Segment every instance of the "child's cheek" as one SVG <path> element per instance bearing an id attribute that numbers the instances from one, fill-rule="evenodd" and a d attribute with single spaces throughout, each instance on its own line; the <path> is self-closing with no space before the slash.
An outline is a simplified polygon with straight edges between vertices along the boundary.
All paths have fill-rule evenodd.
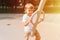
<path id="1" fill-rule="evenodd" d="M 26 10 L 27 13 L 30 13 L 28 12 L 30 11 Z"/>

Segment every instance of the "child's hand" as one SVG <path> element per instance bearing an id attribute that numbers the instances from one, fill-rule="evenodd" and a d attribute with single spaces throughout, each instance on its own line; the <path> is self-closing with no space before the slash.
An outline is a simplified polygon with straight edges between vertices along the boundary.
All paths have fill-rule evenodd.
<path id="1" fill-rule="evenodd" d="M 30 24 L 32 22 L 32 18 L 30 18 L 29 21 Z"/>

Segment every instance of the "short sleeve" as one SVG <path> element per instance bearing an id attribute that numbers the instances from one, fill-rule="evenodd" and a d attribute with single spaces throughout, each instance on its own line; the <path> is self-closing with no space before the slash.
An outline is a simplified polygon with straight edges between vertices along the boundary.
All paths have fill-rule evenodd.
<path id="1" fill-rule="evenodd" d="M 27 19 L 26 15 L 23 15 L 22 22 L 26 22 L 27 20 Z"/>

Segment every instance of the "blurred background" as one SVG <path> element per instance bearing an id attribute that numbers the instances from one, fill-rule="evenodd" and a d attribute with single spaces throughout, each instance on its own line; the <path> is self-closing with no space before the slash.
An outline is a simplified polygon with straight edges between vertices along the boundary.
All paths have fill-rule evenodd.
<path id="1" fill-rule="evenodd" d="M 38 6 L 40 0 L 32 0 L 34 1 L 30 0 L 0 0 L 0 13 L 23 13 L 24 11 L 24 5 L 28 2 L 30 2 L 34 4 L 37 9 L 37 5 Z M 44 7 L 44 11 L 47 13 L 60 13 L 60 0 L 47 0 L 45 6 Z"/>
<path id="2" fill-rule="evenodd" d="M 24 13 L 24 5 L 29 2 L 33 3 L 36 9 L 37 9 L 37 8 L 39 4 L 39 1 L 41 0 L 0 0 L 0 40 L 24 40 L 24 36 L 23 38 L 24 34 L 24 32 L 23 27 L 24 29 L 22 21 L 22 17 Z M 45 11 L 43 12 L 47 12 L 46 13 L 44 21 L 39 24 L 38 25 L 37 29 L 39 32 L 41 36 L 41 40 L 60 40 L 60 14 L 57 13 L 60 13 L 60 0 L 47 0 L 43 10 Z M 34 40 L 33 38 L 32 40 Z M 56 14 L 55 15 L 55 13 L 56 13 Z"/>

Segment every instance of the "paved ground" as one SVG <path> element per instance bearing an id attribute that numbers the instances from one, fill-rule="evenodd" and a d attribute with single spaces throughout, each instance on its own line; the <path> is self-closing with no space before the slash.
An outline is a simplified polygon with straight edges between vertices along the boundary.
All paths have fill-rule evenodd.
<path id="1" fill-rule="evenodd" d="M 0 14 L 0 40 L 24 40 L 24 36 L 23 38 L 24 34 L 22 33 L 24 33 L 23 28 L 22 21 L 21 23 L 22 18 L 22 14 Z M 60 14 L 46 14 L 45 19 L 44 21 L 39 24 L 37 28 L 41 36 L 41 40 L 60 40 Z M 32 38 L 31 40 L 33 40 Z"/>

